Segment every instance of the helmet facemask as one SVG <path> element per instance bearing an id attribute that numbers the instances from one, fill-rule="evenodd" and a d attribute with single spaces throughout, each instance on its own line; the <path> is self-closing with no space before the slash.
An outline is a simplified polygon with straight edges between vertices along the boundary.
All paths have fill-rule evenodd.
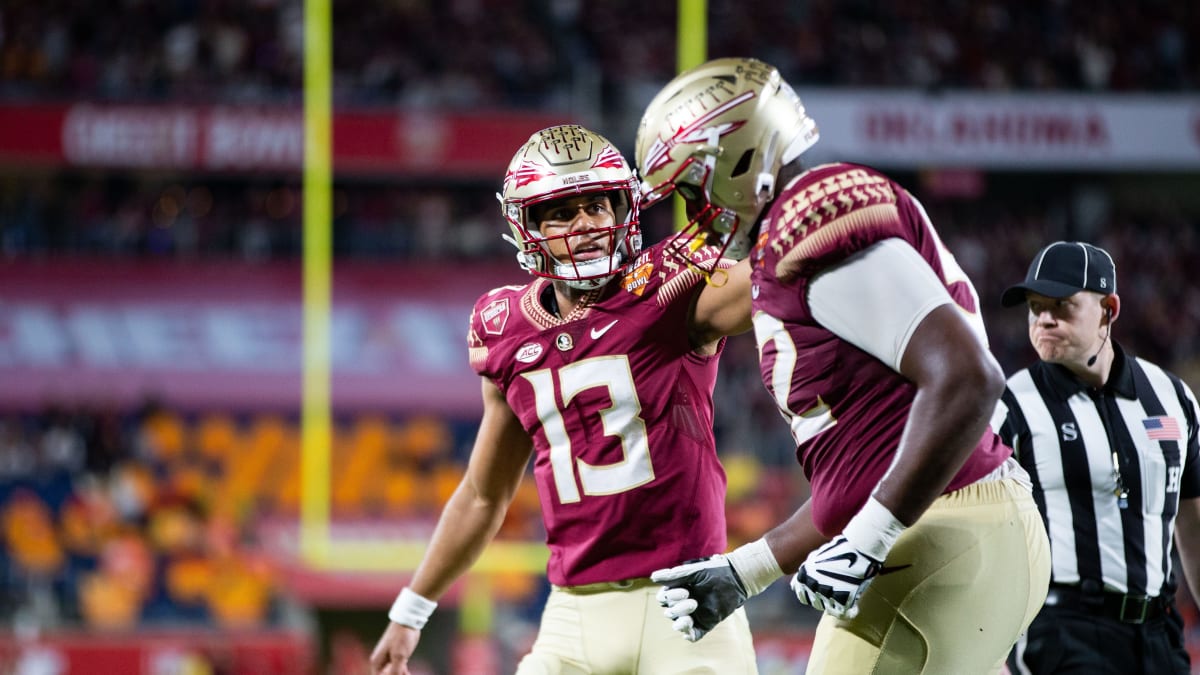
<path id="1" fill-rule="evenodd" d="M 575 289 L 590 290 L 605 285 L 636 257 L 642 245 L 639 221 L 640 192 L 637 177 L 614 146 L 601 136 L 575 124 L 539 130 L 514 157 L 505 178 L 503 193 L 497 195 L 513 235 L 503 237 L 516 247 L 518 264 L 533 275 L 561 281 Z M 573 230 L 549 236 L 544 236 L 533 215 L 537 207 L 555 200 L 597 194 L 608 195 L 613 215 L 612 225 L 583 230 Z M 609 253 L 605 256 L 584 260 L 576 259 L 570 242 L 589 235 Z M 552 256 L 551 244 L 560 240 L 566 244 L 566 258 Z"/>
<path id="2" fill-rule="evenodd" d="M 713 146 L 704 146 L 681 163 L 676 173 L 667 180 L 652 188 L 647 184 L 643 183 L 644 203 L 649 206 L 664 200 L 673 193 L 678 195 L 684 200 L 688 221 L 674 240 L 673 251 L 686 260 L 691 260 L 690 253 L 704 245 L 719 246 L 722 256 L 738 258 L 745 257 L 745 253 L 738 254 L 749 234 L 749 227 L 742 228 L 740 215 L 735 211 L 715 205 L 711 199 L 716 156 L 718 149 Z"/>

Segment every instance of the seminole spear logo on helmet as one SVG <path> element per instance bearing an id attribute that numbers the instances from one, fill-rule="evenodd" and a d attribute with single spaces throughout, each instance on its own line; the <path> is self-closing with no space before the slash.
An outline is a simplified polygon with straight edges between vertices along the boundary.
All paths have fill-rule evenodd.
<path id="1" fill-rule="evenodd" d="M 755 97 L 755 92 L 750 91 L 726 102 L 704 115 L 681 127 L 668 139 L 657 138 L 647 153 L 643 172 L 647 174 L 657 171 L 667 165 L 671 161 L 670 152 L 680 144 L 703 143 L 707 141 L 715 143 L 717 139 L 735 131 L 745 125 L 745 120 L 740 120 L 722 123 L 709 127 L 709 123 L 729 110 Z"/>

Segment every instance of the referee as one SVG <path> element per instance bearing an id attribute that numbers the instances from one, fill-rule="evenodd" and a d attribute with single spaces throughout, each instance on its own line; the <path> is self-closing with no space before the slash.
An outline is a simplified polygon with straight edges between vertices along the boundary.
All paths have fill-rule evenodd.
<path id="1" fill-rule="evenodd" d="M 1182 620 L 1173 603 L 1176 585 L 1172 552 L 1177 546 L 1182 569 L 1194 599 L 1200 586 L 1200 463 L 1197 459 L 1197 403 L 1192 391 L 1176 376 L 1125 351 L 1111 336 L 1111 327 L 1120 314 L 1114 263 L 1107 251 L 1083 242 L 1054 242 L 1040 251 L 1030 265 L 1026 279 L 1004 291 L 1001 303 L 1007 307 L 1023 304 L 1028 308 L 1029 336 L 1040 360 L 1010 377 L 996 416 L 1004 415 L 1001 434 L 1032 478 L 1034 496 L 1044 518 L 1051 545 L 1052 575 L 1046 603 L 1010 656 L 1008 666 L 1014 673 L 1187 674 L 1191 666 L 1184 644 Z"/>

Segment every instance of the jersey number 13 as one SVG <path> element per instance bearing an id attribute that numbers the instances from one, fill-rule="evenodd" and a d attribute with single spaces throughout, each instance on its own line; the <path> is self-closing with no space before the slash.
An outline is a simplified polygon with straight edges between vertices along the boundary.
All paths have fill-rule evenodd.
<path id="1" fill-rule="evenodd" d="M 645 422 L 640 416 L 641 408 L 628 359 L 626 355 L 612 355 L 586 359 L 555 369 L 542 369 L 522 374 L 530 383 L 534 392 L 537 414 L 550 446 L 549 457 L 560 503 L 573 503 L 581 500 L 580 487 L 585 495 L 608 495 L 627 491 L 652 481 L 654 477 Z M 612 405 L 598 411 L 603 435 L 617 438 L 623 450 L 623 459 L 615 464 L 593 465 L 574 455 L 571 440 L 561 411 L 581 392 L 592 388 L 604 388 Z M 592 429 L 584 429 L 583 438 L 592 438 Z M 556 390 L 561 390 L 562 403 L 560 407 Z M 559 387 L 554 387 L 556 375 Z"/>

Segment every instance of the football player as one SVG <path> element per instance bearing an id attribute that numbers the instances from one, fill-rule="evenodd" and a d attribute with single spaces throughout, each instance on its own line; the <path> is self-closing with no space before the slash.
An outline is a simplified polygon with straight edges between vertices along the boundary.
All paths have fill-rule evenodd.
<path id="1" fill-rule="evenodd" d="M 683 559 L 708 557 L 726 550 L 725 477 L 714 448 L 712 394 L 724 336 L 750 330 L 749 265 L 720 257 L 713 247 L 682 249 L 670 239 L 643 250 L 639 222 L 640 185 L 628 163 L 610 142 L 584 127 L 569 125 L 540 130 L 516 153 L 504 177 L 501 201 L 520 265 L 535 277 L 527 285 L 499 287 L 480 296 L 471 315 L 468 341 L 470 364 L 481 375 L 484 413 L 463 481 L 445 506 L 425 556 L 389 613 L 391 621 L 371 656 L 374 674 L 402 674 L 439 597 L 471 566 L 495 534 L 531 459 L 550 552 L 547 574 L 552 587 L 532 651 L 521 660 L 517 673 L 578 673 L 757 672 L 747 618 L 739 611 L 713 630 L 705 645 L 687 645 L 662 619 L 649 573 Z M 688 252 L 687 263 L 666 250 Z"/>
<path id="2" fill-rule="evenodd" d="M 749 596 L 771 583 L 767 570 L 795 572 L 790 584 L 800 602 L 823 611 L 809 664 L 809 673 L 983 673 L 999 671 L 1008 651 L 1042 604 L 1048 584 L 1048 543 L 1026 476 L 988 424 L 1004 385 L 1003 373 L 989 352 L 974 287 L 941 241 L 918 199 L 885 175 L 865 166 L 837 162 L 804 170 L 798 158 L 818 140 L 818 129 L 793 90 L 773 67 L 755 59 L 725 58 L 688 70 L 669 83 L 648 105 L 638 131 L 635 156 L 647 188 L 647 206 L 678 192 L 687 202 L 691 221 L 685 234 L 752 261 L 753 321 L 764 383 L 791 427 L 799 460 L 812 487 L 811 499 L 795 516 L 747 547 L 762 564 L 749 568 L 764 574 L 747 580 L 743 550 L 654 572 L 668 616 L 687 638 L 696 641 Z"/>

